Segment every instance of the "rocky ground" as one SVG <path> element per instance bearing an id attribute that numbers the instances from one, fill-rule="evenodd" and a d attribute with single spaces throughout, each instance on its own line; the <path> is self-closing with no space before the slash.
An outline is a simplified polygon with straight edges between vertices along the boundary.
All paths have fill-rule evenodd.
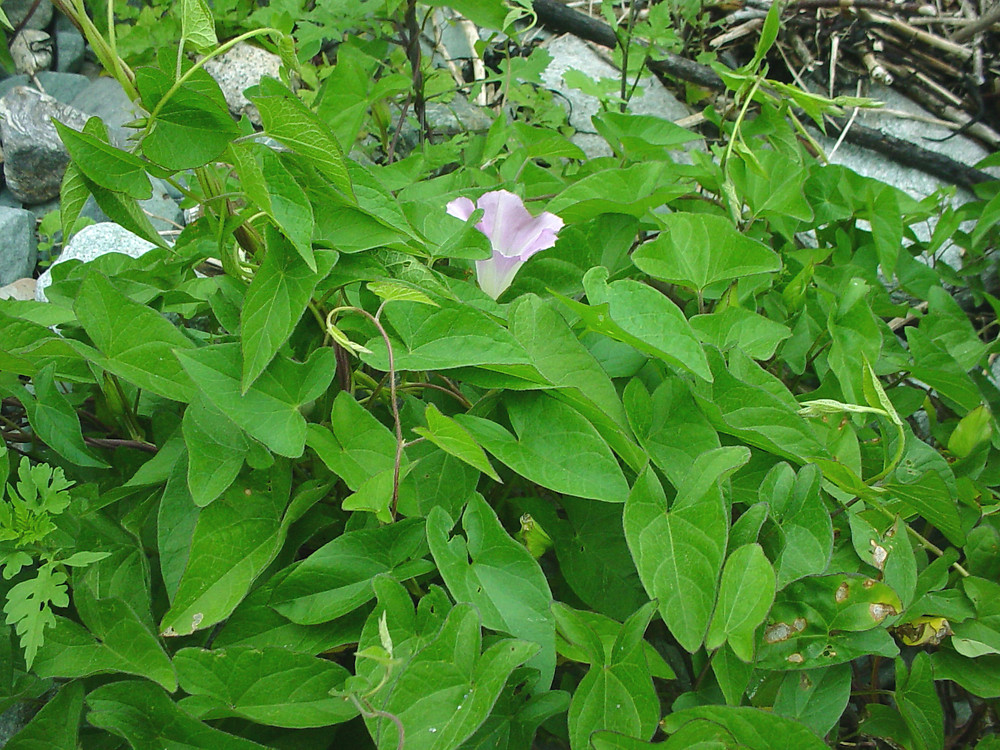
<path id="1" fill-rule="evenodd" d="M 101 117 L 118 145 L 128 148 L 128 123 L 140 114 L 116 82 L 103 76 L 89 60 L 83 38 L 46 0 L 42 0 L 24 29 L 50 37 L 51 55 L 37 54 L 27 63 L 27 72 L 0 79 L 0 144 L 2 148 L 4 185 L 0 193 L 0 297 L 44 298 L 48 263 L 73 258 L 87 259 L 112 251 L 139 252 L 145 243 L 122 241 L 122 231 L 108 227 L 80 233 L 63 247 L 36 232 L 41 219 L 58 208 L 59 187 L 68 157 L 51 122 L 53 118 L 79 130 L 90 116 Z M 591 157 L 607 153 L 606 143 L 594 132 L 589 120 L 601 105 L 598 99 L 566 84 L 562 75 L 568 70 L 580 71 L 594 80 L 619 76 L 606 49 L 571 35 L 556 35 L 541 29 L 537 33 L 553 58 L 542 79 L 567 104 L 577 143 Z M 941 141 L 954 131 L 927 122 L 935 117 L 908 98 L 883 84 L 874 84 L 868 95 L 886 102 L 889 114 L 878 110 L 862 110 L 857 121 L 972 166 L 989 153 L 981 144 L 963 135 Z M 242 92 L 264 75 L 277 75 L 279 61 L 274 54 L 243 44 L 206 67 L 222 86 L 234 116 L 255 114 Z M 841 143 L 833 153 L 833 160 L 894 185 L 919 198 L 942 186 L 942 180 L 849 143 Z M 647 76 L 630 104 L 631 111 L 678 121 L 693 113 L 655 77 Z M 427 112 L 436 130 L 447 133 L 463 129 L 486 130 L 492 113 L 459 97 L 448 105 L 433 104 Z M 180 193 L 154 177 L 154 196 L 141 204 L 158 230 L 168 237 L 183 227 L 184 215 L 179 205 Z M 441 64 L 441 51 L 460 63 L 470 55 L 467 37 L 456 25 L 443 27 L 437 51 Z M 3 4 L 15 25 L 31 3 L 19 0 Z M 82 215 L 99 224 L 108 220 L 91 198 Z M 31 66 L 40 61 L 45 67 L 32 71 Z M 823 144 L 833 152 L 833 138 Z"/>

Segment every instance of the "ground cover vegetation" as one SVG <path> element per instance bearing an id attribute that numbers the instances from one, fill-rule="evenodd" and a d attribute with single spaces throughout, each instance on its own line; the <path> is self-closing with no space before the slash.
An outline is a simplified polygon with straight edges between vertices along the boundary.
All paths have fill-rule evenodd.
<path id="1" fill-rule="evenodd" d="M 1 705 L 44 698 L 44 708 L 7 747 L 406 748 L 662 748 L 993 747 L 1000 674 L 999 390 L 991 371 L 998 301 L 986 288 L 1000 214 L 997 182 L 978 185 L 978 200 L 953 209 L 948 189 L 923 201 L 820 159 L 803 123 L 863 102 L 824 99 L 768 77 L 768 53 L 782 26 L 775 4 L 744 67 L 719 67 L 729 104 L 708 109 L 707 148 L 680 152 L 703 136 L 657 118 L 628 115 L 626 103 L 653 47 L 632 44 L 637 30 L 679 51 L 671 15 L 697 23 L 690 4 L 651 4 L 648 16 L 616 15 L 622 79 L 591 83 L 608 105 L 592 122 L 613 155 L 589 160 L 569 138 L 565 112 L 538 80 L 547 52 L 489 38 L 477 50 L 494 64 L 467 94 L 488 93 L 497 116 L 487 132 L 437 137 L 422 125 L 425 102 L 453 98 L 459 87 L 418 45 L 421 28 L 446 3 L 386 2 L 156 2 L 138 7 L 68 0 L 56 4 L 80 26 L 101 63 L 143 107 L 129 151 L 111 146 L 100 120 L 60 132 L 72 157 L 62 188 L 61 227 L 68 238 L 89 194 L 114 221 L 159 246 L 138 260 L 115 254 L 55 266 L 47 303 L 0 301 L 0 488 Z M 284 73 L 249 92 L 264 127 L 234 121 L 201 61 L 248 37 L 282 54 Z M 171 180 L 202 214 L 167 243 L 135 204 L 150 193 L 149 175 Z M 529 2 L 457 0 L 446 4 L 515 43 L 535 19 Z M 416 146 L 404 152 L 400 126 L 416 122 Z M 938 257 L 959 249 L 955 267 Z"/>

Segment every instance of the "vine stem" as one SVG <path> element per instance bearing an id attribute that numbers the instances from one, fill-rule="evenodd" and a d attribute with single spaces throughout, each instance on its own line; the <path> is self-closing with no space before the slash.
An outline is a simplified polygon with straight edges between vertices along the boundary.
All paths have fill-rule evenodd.
<path id="1" fill-rule="evenodd" d="M 352 306 L 338 307 L 328 313 L 327 320 L 332 320 L 335 315 L 340 312 L 355 312 L 369 319 L 375 326 L 379 332 L 387 348 L 388 368 L 391 408 L 395 429 L 396 445 L 393 472 L 393 481 L 390 514 L 394 521 L 397 512 L 399 489 L 399 479 L 404 442 L 397 398 L 397 386 L 393 348 L 387 333 L 380 321 L 380 317 L 387 302 L 383 301 L 374 315 L 361 308 Z"/>
<path id="2" fill-rule="evenodd" d="M 157 103 L 150 114 L 144 132 L 146 136 L 154 123 L 158 114 L 166 103 L 186 81 L 205 65 L 208 61 L 225 53 L 241 42 L 251 38 L 271 33 L 281 35 L 280 31 L 273 28 L 267 27 L 262 29 L 251 30 L 221 45 L 199 60 L 173 83 L 171 87 Z"/>
<path id="3" fill-rule="evenodd" d="M 359 699 L 351 692 L 348 697 L 362 715 L 368 718 L 373 718 L 377 717 L 391 720 L 396 726 L 398 735 L 397 742 L 397 750 L 403 750 L 404 746 L 404 728 L 400 718 L 389 712 L 383 711 L 370 706 L 363 705 Z"/>

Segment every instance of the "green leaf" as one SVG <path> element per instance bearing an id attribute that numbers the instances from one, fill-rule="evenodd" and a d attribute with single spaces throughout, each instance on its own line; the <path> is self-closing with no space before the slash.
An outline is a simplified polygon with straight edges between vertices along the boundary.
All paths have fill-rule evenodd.
<path id="1" fill-rule="evenodd" d="M 240 334 L 243 357 L 242 390 L 244 394 L 268 366 L 280 348 L 285 344 L 304 313 L 318 283 L 328 274 L 338 257 L 335 251 L 317 250 L 314 269 L 275 232 L 268 231 L 267 253 L 247 290 L 241 314 Z"/>
<path id="2" fill-rule="evenodd" d="M 345 722 L 357 715 L 357 709 L 345 698 L 332 696 L 331 691 L 339 689 L 350 674 L 345 668 L 330 661 L 276 647 L 233 646 L 211 650 L 200 648 L 184 648 L 173 657 L 183 691 L 199 698 L 198 704 L 202 712 L 210 712 L 212 717 L 233 716 L 266 725 L 290 728 L 322 727 Z"/>
<path id="3" fill-rule="evenodd" d="M 555 662 L 555 635 L 554 620 L 550 608 L 552 597 L 546 578 L 537 562 L 524 547 L 510 537 L 489 505 L 477 493 L 469 501 L 462 519 L 465 536 L 450 534 L 455 523 L 441 507 L 433 508 L 427 518 L 427 540 L 435 562 L 452 596 L 459 602 L 469 602 L 479 609 L 485 627 L 509 633 L 537 645 L 541 650 L 527 663 L 541 672 L 535 691 L 548 689 L 553 677 Z"/>
<path id="4" fill-rule="evenodd" d="M 908 668 L 902 659 L 896 659 L 897 686 L 895 692 L 896 704 L 911 735 L 914 750 L 941 750 L 944 746 L 944 712 L 937 692 L 929 653 L 919 651 Z"/>
<path id="5" fill-rule="evenodd" d="M 625 424 L 624 410 L 614 385 L 591 352 L 582 344 L 552 303 L 532 294 L 526 294 L 515 300 L 508 311 L 510 331 L 527 352 L 532 363 L 541 375 L 554 385 L 575 388 L 619 425 Z"/>
<path id="6" fill-rule="evenodd" d="M 591 423 L 575 409 L 545 393 L 511 394 L 506 403 L 509 416 L 517 438 L 496 423 L 468 415 L 457 415 L 456 420 L 490 453 L 513 470 L 528 479 L 556 492 L 615 503 L 623 502 L 628 495 L 628 484 L 611 450 Z"/>
<path id="7" fill-rule="evenodd" d="M 697 382 L 692 389 L 699 406 L 715 429 L 733 436 L 746 443 L 801 463 L 828 456 L 828 452 L 818 440 L 807 422 L 798 413 L 798 403 L 783 383 L 736 350 L 730 353 L 730 366 L 726 365 L 719 351 L 710 348 L 707 352 L 714 381 L 711 385 Z"/>
<path id="8" fill-rule="evenodd" d="M 7 740 L 4 746 L 5 750 L 77 750 L 80 721 L 83 709 L 84 687 L 82 682 L 77 681 L 62 686 L 57 694 L 45 703 L 29 722 L 14 735 Z"/>
<path id="9" fill-rule="evenodd" d="M 66 618 L 57 618 L 56 627 L 48 634 L 45 645 L 40 649 L 34 666 L 36 673 L 43 677 L 76 678 L 99 674 L 123 673 L 145 677 L 172 691 L 176 690 L 177 678 L 170 660 L 156 636 L 142 620 L 131 605 L 119 598 L 95 598 L 84 588 L 74 589 L 74 601 L 88 629 Z"/>
<path id="10" fill-rule="evenodd" d="M 710 344 L 723 351 L 733 347 L 739 347 L 748 356 L 756 360 L 768 360 L 773 356 L 781 342 L 791 336 L 791 331 L 785 326 L 749 310 L 738 307 L 728 307 L 720 312 L 694 316 L 690 321 L 692 327 L 704 343 Z"/>
<path id="11" fill-rule="evenodd" d="M 626 543 L 622 523 L 622 506 L 563 495 L 559 502 L 565 512 L 565 520 L 557 514 L 550 500 L 526 498 L 518 502 L 518 508 L 528 510 L 552 537 L 560 570 L 570 587 L 585 603 L 596 611 L 620 620 L 625 618 L 647 600 Z"/>
<path id="12" fill-rule="evenodd" d="M 990 440 L 992 436 L 993 417 L 986 405 L 982 404 L 963 417 L 953 431 L 948 441 L 948 451 L 960 458 L 965 458 L 978 446 Z"/>
<path id="13" fill-rule="evenodd" d="M 979 407 L 984 399 L 979 389 L 969 375 L 950 353 L 933 341 L 918 328 L 905 327 L 907 343 L 914 362 L 909 368 L 912 377 L 919 379 L 936 390 L 945 400 L 958 406 L 960 413 L 967 413 Z"/>
<path id="14" fill-rule="evenodd" d="M 96 346 L 105 355 L 97 360 L 98 365 L 144 389 L 173 400 L 187 402 L 193 398 L 196 392 L 192 382 L 177 359 L 175 353 L 192 350 L 195 345 L 158 312 L 147 306 L 137 303 L 118 290 L 105 276 L 95 272 L 87 275 L 79 287 L 74 309 L 80 322 Z"/>
<path id="15" fill-rule="evenodd" d="M 440 305 L 414 286 L 403 282 L 395 281 L 377 281 L 367 284 L 367 289 L 387 302 L 400 301 L 414 302 L 439 308 Z"/>
<path id="16" fill-rule="evenodd" d="M 584 285 L 587 291 L 589 307 L 564 298 L 559 298 L 579 315 L 591 330 L 630 345 L 643 352 L 708 380 L 712 378 L 701 343 L 682 312 L 670 299 L 648 285 L 628 279 L 607 284 L 608 271 L 601 266 L 588 271 L 584 278 Z"/>
<path id="17" fill-rule="evenodd" d="M 109 219 L 136 235 L 162 248 L 168 248 L 167 244 L 153 226 L 149 218 L 134 198 L 106 189 L 88 179 L 83 173 L 77 171 L 79 181 L 94 198 L 98 206 Z M 72 202 L 69 209 L 73 210 L 81 197 L 86 200 L 82 190 L 74 183 L 72 191 Z"/>
<path id="18" fill-rule="evenodd" d="M 450 7 L 478 26 L 498 31 L 504 31 L 508 7 L 502 0 L 430 0 L 426 4 L 432 7 Z"/>
<path id="19" fill-rule="evenodd" d="M 752 662 L 754 651 L 754 635 L 757 628 L 764 620 L 774 600 L 776 578 L 774 570 L 758 544 L 747 544 L 733 551 L 726 561 L 719 589 L 718 600 L 705 640 L 706 649 L 716 649 L 724 642 L 728 642 L 737 656 L 747 662 Z"/>
<path id="20" fill-rule="evenodd" d="M 663 490 L 653 471 L 648 468 L 636 480 L 625 506 L 624 517 L 625 536 L 646 592 L 658 601 L 664 622 L 685 649 L 692 653 L 702 644 L 715 603 L 717 584 L 725 553 L 729 524 L 724 499 L 716 482 L 748 460 L 749 450 L 734 447 L 718 449 L 704 453 L 693 464 L 689 480 L 682 487 L 669 511 Z"/>
<path id="21" fill-rule="evenodd" d="M 624 389 L 623 399 L 629 422 L 638 440 L 653 462 L 675 486 L 679 485 L 689 473 L 691 462 L 704 452 L 720 446 L 718 434 L 695 403 L 685 383 L 678 377 L 665 378 L 651 396 L 640 379 L 631 379 Z"/>
<path id="22" fill-rule="evenodd" d="M 371 623 L 385 613 L 394 646 L 394 654 L 400 654 L 401 664 L 394 668 L 388 682 L 369 699 L 381 714 L 365 719 L 379 750 L 394 750 L 401 744 L 396 723 L 385 717 L 394 716 L 403 728 L 406 750 L 450 750 L 461 746 L 486 720 L 514 669 L 528 660 L 539 648 L 531 642 L 506 639 L 495 641 L 483 653 L 479 617 L 472 606 L 460 602 L 448 612 L 441 625 L 424 638 L 414 638 L 412 632 L 400 632 L 399 618 L 386 609 L 373 613 L 359 646 L 370 646 L 380 643 Z"/>
<path id="23" fill-rule="evenodd" d="M 727 705 L 737 706 L 742 704 L 744 695 L 748 689 L 753 672 L 753 666 L 740 659 L 729 644 L 723 644 L 714 654 L 711 659 L 712 670 Z"/>
<path id="24" fill-rule="evenodd" d="M 312 242 L 315 221 L 313 209 L 305 192 L 292 173 L 283 163 L 280 154 L 264 147 L 260 151 L 262 163 L 260 176 L 264 181 L 266 201 L 261 205 L 272 219 L 278 230 L 287 237 L 311 271 L 317 271 L 317 262 L 314 257 Z M 279 242 L 269 238 L 268 244 L 270 253 L 270 246 Z M 332 261 L 327 265 L 332 267 Z"/>
<path id="25" fill-rule="evenodd" d="M 329 469 L 342 479 L 351 490 L 356 490 L 371 477 L 393 467 L 396 449 L 396 439 L 392 432 L 381 423 L 348 392 L 340 391 L 334 400 L 331 415 L 331 425 L 329 429 L 313 424 L 308 425 L 307 442 Z"/>
<path id="26" fill-rule="evenodd" d="M 643 660 L 639 659 L 610 666 L 593 666 L 577 686 L 570 705 L 568 717 L 570 746 L 574 750 L 590 748 L 590 737 L 597 731 L 606 730 L 645 740 L 651 739 L 658 726 L 660 706 L 651 678 Z"/>
<path id="27" fill-rule="evenodd" d="M 530 360 L 523 348 L 505 328 L 483 313 L 469 305 L 442 300 L 439 309 L 415 302 L 402 302 L 386 307 L 385 317 L 400 338 L 392 341 L 396 370 L 437 370 L 472 365 L 501 365 L 530 364 Z M 376 336 L 364 344 L 372 353 L 363 357 L 364 362 L 385 372 L 388 366 L 385 344 L 381 336 Z"/>
<path id="28" fill-rule="evenodd" d="M 169 610 L 163 617 L 159 627 L 161 634 L 168 636 L 187 635 L 197 630 L 208 628 L 227 617 L 247 594 L 253 582 L 279 552 L 286 530 L 282 518 L 288 498 L 275 487 L 269 487 L 268 476 L 263 471 L 249 475 L 250 481 L 236 482 L 220 497 L 200 512 L 191 540 L 188 562 Z"/>
<path id="29" fill-rule="evenodd" d="M 185 371 L 201 390 L 204 396 L 242 429 L 280 455 L 296 457 L 303 453 L 306 435 L 306 422 L 298 408 L 316 398 L 328 388 L 335 371 L 335 355 L 330 347 L 315 350 L 305 363 L 296 363 L 279 354 L 244 394 L 241 383 L 241 359 L 239 343 L 213 345 L 196 350 L 174 351 Z"/>
<path id="30" fill-rule="evenodd" d="M 758 648 L 757 661 L 758 668 L 777 670 L 810 669 L 848 662 L 864 653 L 890 657 L 898 655 L 899 649 L 885 628 L 884 621 L 902 611 L 900 599 L 886 584 L 863 577 L 837 574 L 804 578 L 790 584 L 778 593 Z"/>
<path id="31" fill-rule="evenodd" d="M 92 182 L 108 190 L 119 193 L 123 193 L 134 199 L 149 199 L 152 195 L 152 187 L 146 173 L 145 164 L 139 157 L 110 145 L 106 137 L 102 139 L 87 131 L 79 132 L 55 120 L 53 124 L 78 169 Z"/>
<path id="32" fill-rule="evenodd" d="M 24 653 L 26 666 L 30 670 L 39 649 L 44 645 L 45 629 L 54 627 L 57 623 L 51 607 L 65 607 L 69 604 L 67 576 L 50 562 L 38 567 L 35 577 L 20 581 L 8 590 L 3 610 L 6 614 L 5 623 L 14 626 Z M 9 577 L 16 573 L 11 573 L 9 562 L 4 575 Z"/>
<path id="33" fill-rule="evenodd" d="M 218 45 L 212 12 L 204 0 L 181 0 L 181 33 L 182 39 L 190 43 L 196 51 L 203 54 L 208 52 Z"/>
<path id="34" fill-rule="evenodd" d="M 572 646 L 577 648 L 583 653 L 577 659 L 599 667 L 605 666 L 609 660 L 604 646 L 598 635 L 588 622 L 589 618 L 584 612 L 579 612 L 560 602 L 556 602 L 551 607 L 557 629 L 558 636 Z M 573 654 L 567 654 L 567 649 L 559 647 L 559 655 L 573 659 Z"/>
<path id="35" fill-rule="evenodd" d="M 414 432 L 428 439 L 443 450 L 482 472 L 499 483 L 500 478 L 490 464 L 482 448 L 475 440 L 469 432 L 454 420 L 442 414 L 434 404 L 428 404 L 425 411 L 425 417 L 428 424 L 427 428 L 414 428 Z"/>
<path id="36" fill-rule="evenodd" d="M 797 722 L 758 708 L 723 706 L 700 706 L 670 713 L 663 720 L 663 729 L 671 735 L 680 730 L 687 724 L 699 720 L 706 720 L 725 728 L 730 739 L 726 746 L 731 748 L 733 739 L 740 747 L 748 747 L 757 750 L 786 750 L 793 747 L 799 750 L 823 750 L 827 747 L 822 739 L 805 726 Z"/>
<path id="37" fill-rule="evenodd" d="M 151 113 L 160 107 L 151 129 L 142 140 L 142 153 L 151 161 L 168 170 L 175 171 L 199 167 L 220 157 L 233 139 L 242 134 L 230 114 L 219 86 L 204 70 L 190 78 L 164 101 L 174 82 L 172 74 L 153 67 L 140 67 L 135 70 L 135 82 L 144 108 Z"/>
<path id="38" fill-rule="evenodd" d="M 426 553 L 423 522 L 419 519 L 408 519 L 392 524 L 371 529 L 360 529 L 340 535 L 311 554 L 276 584 L 269 605 L 296 624 L 316 624 L 334 620 L 355 610 L 376 596 L 371 584 L 377 575 L 386 574 L 399 581 L 404 581 L 427 572 L 432 566 L 421 557 Z"/>
<path id="39" fill-rule="evenodd" d="M 623 167 L 619 166 L 595 172 L 574 182 L 550 201 L 547 210 L 558 215 L 569 224 L 585 221 L 604 214 L 624 214 L 642 218 L 646 216 L 647 212 L 687 192 L 681 180 L 677 179 L 677 166 L 657 159 Z"/>
<path id="40" fill-rule="evenodd" d="M 761 539 L 762 546 L 774 563 L 777 576 L 777 588 L 782 589 L 790 582 L 806 576 L 825 572 L 830 561 L 834 539 L 831 519 L 820 495 L 821 473 L 813 463 L 804 467 L 796 474 L 787 463 L 781 462 L 768 471 L 760 485 L 760 496 L 767 502 L 769 523 L 765 526 Z"/>
<path id="41" fill-rule="evenodd" d="M 55 379 L 55 363 L 46 366 L 37 372 L 33 380 L 34 398 L 23 388 L 11 394 L 21 400 L 32 428 L 40 439 L 63 457 L 77 465 L 104 468 L 108 467 L 107 463 L 93 455 L 85 443 L 80 422 L 75 409 L 68 399 L 57 386 Z"/>
<path id="42" fill-rule="evenodd" d="M 89 693 L 86 700 L 90 709 L 86 719 L 91 725 L 125 738 L 134 748 L 196 747 L 223 750 L 260 750 L 263 746 L 245 739 L 231 735 L 202 723 L 175 704 L 162 688 L 146 681 L 125 680 L 104 685 Z"/>
<path id="43" fill-rule="evenodd" d="M 282 89 L 276 81 L 271 80 L 267 88 L 281 93 L 251 96 L 250 99 L 258 109 L 266 133 L 307 159 L 346 197 L 353 203 L 357 203 L 351 180 L 340 145 L 325 124 L 290 92 Z"/>
<path id="44" fill-rule="evenodd" d="M 637 162 L 651 158 L 659 160 L 665 150 L 673 150 L 685 144 L 700 139 L 696 132 L 658 116 L 636 114 L 632 112 L 622 113 L 611 111 L 603 111 L 593 117 L 592 121 L 596 129 L 615 150 L 625 154 Z"/>
<path id="45" fill-rule="evenodd" d="M 921 474 L 915 482 L 908 483 L 892 482 L 883 486 L 889 497 L 899 501 L 908 511 L 918 513 L 937 528 L 950 542 L 960 547 L 965 543 L 965 535 L 955 502 L 952 494 L 938 472 L 933 469 Z"/>
<path id="46" fill-rule="evenodd" d="M 60 187 L 59 203 L 60 217 L 60 226 L 64 242 L 68 241 L 82 209 L 90 193 L 81 171 L 75 163 L 71 162 L 67 166 Z"/>
<path id="47" fill-rule="evenodd" d="M 840 664 L 825 668 L 787 673 L 782 681 L 774 701 L 774 713 L 799 721 L 812 729 L 818 736 L 823 737 L 838 724 L 850 698 L 851 688 L 851 669 L 849 664 Z"/>
<path id="48" fill-rule="evenodd" d="M 1000 697 L 1000 655 L 992 654 L 981 656 L 970 663 L 970 659 L 953 651 L 941 649 L 931 654 L 934 677 L 938 680 L 951 680 L 974 695 L 984 698 L 993 699 Z M 974 664 L 976 668 L 969 668 Z"/>
<path id="49" fill-rule="evenodd" d="M 640 270 L 659 280 L 680 285 L 701 292 L 714 283 L 731 281 L 752 274 L 778 272 L 782 266 L 780 257 L 765 245 L 738 232 L 727 219 L 720 216 L 676 212 L 659 217 L 665 228 L 655 239 L 640 246 L 632 255 L 633 261 Z"/>
<path id="50" fill-rule="evenodd" d="M 203 508 L 223 493 L 232 483 L 238 475 L 250 445 L 243 432 L 227 417 L 203 397 L 199 396 L 185 410 L 182 422 L 182 431 L 188 455 L 187 468 L 187 485 L 195 505 Z"/>

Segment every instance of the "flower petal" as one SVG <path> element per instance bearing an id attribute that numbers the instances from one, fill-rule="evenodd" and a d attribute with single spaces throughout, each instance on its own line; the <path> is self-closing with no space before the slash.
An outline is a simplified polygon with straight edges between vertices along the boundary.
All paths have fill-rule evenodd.
<path id="1" fill-rule="evenodd" d="M 516 257 L 524 261 L 539 251 L 554 246 L 556 234 L 563 226 L 563 221 L 556 215 L 546 212 L 536 217 L 530 214 L 519 197 L 504 189 L 483 194 L 477 202 L 477 207 L 484 210 L 484 217 L 477 227 L 490 239 L 495 251 L 507 257 Z"/>
<path id="2" fill-rule="evenodd" d="M 476 261 L 477 282 L 482 290 L 495 300 L 510 286 L 523 262 L 517 258 L 509 258 L 494 252 L 493 257 L 486 260 Z"/>
<path id="3" fill-rule="evenodd" d="M 467 221 L 476 209 L 475 204 L 468 198 L 464 197 L 460 197 L 448 203 L 446 209 L 448 214 L 464 221 Z"/>

